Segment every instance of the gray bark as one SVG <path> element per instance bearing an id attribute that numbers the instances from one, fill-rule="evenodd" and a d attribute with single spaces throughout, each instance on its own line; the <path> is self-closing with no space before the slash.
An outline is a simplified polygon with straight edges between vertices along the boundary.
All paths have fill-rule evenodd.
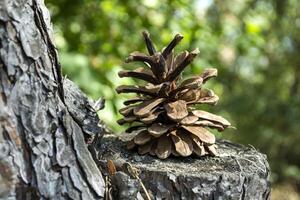
<path id="1" fill-rule="evenodd" d="M 269 166 L 265 155 L 252 148 L 222 140 L 217 141 L 218 151 L 220 155 L 216 157 L 209 156 L 200 158 L 194 157 L 185 158 L 179 157 L 172 157 L 165 160 L 161 160 L 149 155 L 140 156 L 136 152 L 126 150 L 124 143 L 119 140 L 116 136 L 106 135 L 102 138 L 102 145 L 99 153 L 100 157 L 100 162 L 105 172 L 107 160 L 112 160 L 115 164 L 118 171 L 112 178 L 112 182 L 117 179 L 116 189 L 119 193 L 114 193 L 116 199 L 126 199 L 125 195 L 139 199 L 142 195 L 145 199 L 145 194 L 140 187 L 127 187 L 130 178 L 136 180 L 128 170 L 128 164 L 130 164 L 134 170 L 141 171 L 139 176 L 152 198 L 158 200 L 165 199 L 184 200 L 201 199 L 205 200 L 210 199 L 223 199 L 264 200 L 270 198 L 270 184 L 269 180 L 270 172 Z M 127 179 L 123 172 L 127 173 Z"/>
<path id="2" fill-rule="evenodd" d="M 53 44 L 49 13 L 42 0 L 1 0 L 0 5 L 0 198 L 7 199 L 66 199 L 70 198 L 77 199 L 101 199 L 104 195 L 104 182 L 100 171 L 93 158 L 93 154 L 88 150 L 88 143 L 93 145 L 97 139 L 102 137 L 102 129 L 98 125 L 99 120 L 89 101 L 72 82 L 62 79 L 56 50 Z"/>

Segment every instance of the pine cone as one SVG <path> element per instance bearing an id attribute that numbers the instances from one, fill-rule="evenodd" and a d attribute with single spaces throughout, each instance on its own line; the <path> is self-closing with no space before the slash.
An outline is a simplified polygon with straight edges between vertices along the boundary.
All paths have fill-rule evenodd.
<path id="1" fill-rule="evenodd" d="M 196 110 L 193 106 L 196 104 L 208 104 L 215 105 L 219 99 L 212 90 L 206 89 L 202 87 L 206 81 L 213 77 L 217 77 L 217 70 L 213 68 L 206 69 L 201 75 L 180 81 L 182 72 L 193 60 L 200 50 L 196 49 L 190 52 L 185 51 L 175 56 L 173 54 L 174 47 L 182 40 L 183 36 L 178 33 L 167 47 L 162 50 L 162 52 L 157 52 L 150 38 L 148 32 L 142 32 L 146 44 L 149 55 L 138 52 L 132 52 L 125 61 L 126 63 L 138 61 L 145 63 L 148 66 L 145 68 L 141 67 L 131 71 L 121 71 L 118 73 L 119 77 L 131 77 L 143 80 L 149 83 L 143 86 L 137 86 L 123 85 L 116 88 L 117 93 L 137 93 L 136 97 L 124 102 L 125 107 L 118 111 L 125 117 L 117 121 L 121 125 L 128 123 L 135 124 L 125 131 L 129 133 L 127 148 L 131 149 L 138 147 L 139 154 L 144 154 L 149 153 L 163 159 L 167 158 L 171 154 L 185 157 L 194 153 L 199 156 L 208 154 L 213 155 L 217 155 L 215 143 L 215 136 L 206 128 L 214 128 L 221 132 L 231 124 L 225 119 L 221 117 L 202 110 Z"/>

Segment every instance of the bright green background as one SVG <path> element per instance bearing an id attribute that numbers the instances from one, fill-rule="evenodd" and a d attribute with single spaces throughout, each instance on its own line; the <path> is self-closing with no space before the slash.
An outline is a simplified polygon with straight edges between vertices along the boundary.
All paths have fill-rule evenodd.
<path id="1" fill-rule="evenodd" d="M 131 52 L 137 50 L 146 52 L 141 35 L 142 30 L 147 29 L 150 33 L 158 48 L 163 48 L 177 32 L 183 34 L 184 38 L 177 50 L 199 48 L 201 53 L 192 65 L 186 70 L 185 75 L 199 74 L 205 67 L 216 67 L 219 71 L 219 76 L 208 85 L 221 97 L 219 104 L 211 110 L 229 119 L 237 129 L 225 131 L 221 137 L 245 144 L 250 144 L 261 151 L 267 154 L 272 167 L 272 181 L 285 181 L 300 182 L 300 66 L 300 5 L 299 0 L 183 0 L 176 1 L 168 0 L 125 0 L 121 1 L 111 0 L 100 1 L 94 0 L 46 0 L 47 6 L 50 8 L 54 25 L 56 45 L 58 47 L 64 74 L 74 81 L 92 98 L 105 97 L 107 101 L 105 110 L 99 113 L 101 118 L 108 123 L 113 130 L 120 133 L 123 129 L 114 122 L 120 117 L 117 112 L 126 97 L 117 95 L 114 89 L 117 85 L 130 83 L 134 84 L 134 80 L 128 79 L 121 80 L 116 76 L 119 70 L 134 67 L 123 62 L 126 56 Z"/>

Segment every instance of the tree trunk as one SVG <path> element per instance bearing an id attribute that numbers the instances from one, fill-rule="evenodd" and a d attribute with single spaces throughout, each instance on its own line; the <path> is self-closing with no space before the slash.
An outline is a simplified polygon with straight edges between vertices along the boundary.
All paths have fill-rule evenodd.
<path id="1" fill-rule="evenodd" d="M 92 154 L 88 149 L 88 144 L 95 138 L 100 138 L 103 130 L 97 125 L 99 120 L 89 101 L 72 82 L 62 79 L 56 50 L 53 44 L 49 13 L 42 0 L 0 0 L 0 7 L 0 198 L 7 199 L 66 199 L 70 198 L 77 199 L 101 199 L 104 195 L 104 182 L 100 171 L 94 161 Z"/>
<path id="2" fill-rule="evenodd" d="M 142 196 L 146 196 L 139 179 L 145 187 L 150 198 L 160 200 L 164 199 L 169 200 L 194 200 L 199 199 L 208 200 L 221 199 L 244 200 L 266 200 L 270 198 L 270 183 L 269 181 L 270 171 L 266 156 L 260 153 L 252 147 L 248 147 L 223 140 L 217 141 L 219 156 L 215 157 L 206 156 L 201 158 L 193 157 L 184 158 L 180 157 L 171 157 L 165 160 L 161 160 L 152 156 L 147 155 L 141 156 L 135 152 L 126 150 L 125 144 L 115 136 L 109 135 L 105 135 L 102 139 L 102 145 L 99 153 L 100 157 L 100 164 L 103 168 L 104 173 L 108 160 L 114 161 L 117 171 L 111 178 L 113 184 L 118 192 L 114 192 L 116 199 L 138 199 Z M 125 134 L 120 137 L 126 139 Z M 136 172 L 139 172 L 139 177 L 136 176 Z"/>

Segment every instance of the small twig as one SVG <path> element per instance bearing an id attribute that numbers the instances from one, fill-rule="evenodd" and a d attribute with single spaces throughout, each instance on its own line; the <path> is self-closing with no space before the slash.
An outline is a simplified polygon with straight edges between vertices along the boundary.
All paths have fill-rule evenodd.
<path id="1" fill-rule="evenodd" d="M 108 189 L 109 191 L 108 186 L 108 176 L 106 176 L 105 179 L 105 200 L 109 200 Z"/>
<path id="2" fill-rule="evenodd" d="M 128 171 L 132 176 L 138 180 L 147 198 L 147 200 L 151 200 L 150 196 L 147 190 L 139 176 L 139 170 L 137 168 L 133 167 L 132 166 L 130 163 L 127 162 L 125 163 L 124 164 Z"/>
<path id="3" fill-rule="evenodd" d="M 256 149 L 253 145 L 249 144 L 247 145 L 250 146 L 253 150 L 257 150 Z"/>
<path id="4" fill-rule="evenodd" d="M 249 159 L 241 157 L 237 157 L 236 159 L 240 159 L 245 160 L 253 164 L 254 165 L 260 170 L 264 173 L 266 173 L 266 171 L 260 167 L 253 161 Z"/>
<path id="5" fill-rule="evenodd" d="M 234 158 L 234 159 L 237 163 L 239 167 L 240 171 L 239 169 L 240 172 L 244 172 L 244 171 L 241 166 L 237 158 Z"/>
<path id="6" fill-rule="evenodd" d="M 137 177 L 138 180 L 141 185 L 142 188 L 147 198 L 147 200 L 151 200 L 150 196 L 146 188 L 143 183 L 139 177 Z"/>

